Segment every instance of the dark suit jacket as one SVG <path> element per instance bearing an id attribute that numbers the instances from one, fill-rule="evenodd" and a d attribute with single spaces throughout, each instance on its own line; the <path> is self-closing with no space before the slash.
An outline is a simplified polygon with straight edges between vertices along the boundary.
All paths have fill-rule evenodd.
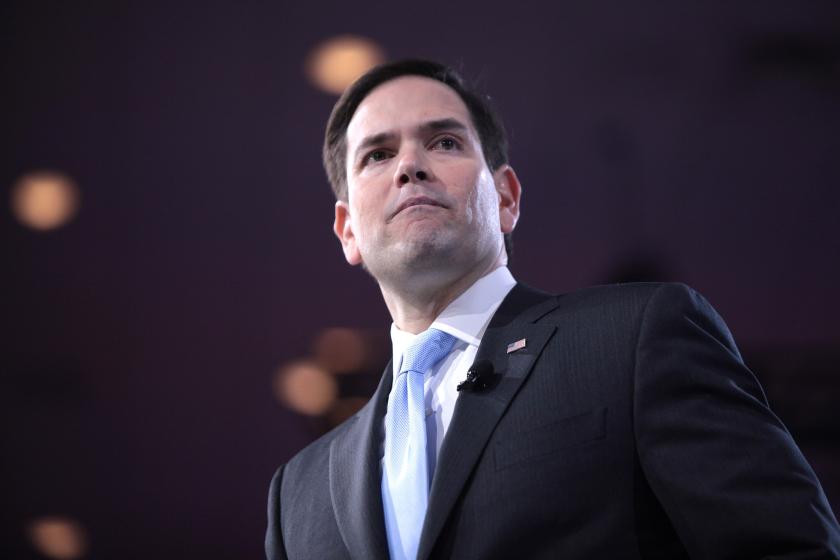
<path id="1" fill-rule="evenodd" d="M 769 408 L 761 387 L 743 361 L 723 321 L 697 292 L 677 284 L 629 284 L 591 288 L 557 297 L 517 285 L 501 305 L 484 336 L 476 359 L 490 359 L 497 376 L 485 391 L 461 393 L 438 459 L 417 558 L 709 559 L 788 558 L 840 558 L 840 531 L 817 479 L 782 423 Z M 266 544 L 268 559 L 379 559 L 388 557 L 380 492 L 380 454 L 383 422 L 392 376 L 389 365 L 373 398 L 358 414 L 299 453 L 275 474 L 270 490 Z M 507 354 L 508 344 L 525 338 L 526 348 Z"/>

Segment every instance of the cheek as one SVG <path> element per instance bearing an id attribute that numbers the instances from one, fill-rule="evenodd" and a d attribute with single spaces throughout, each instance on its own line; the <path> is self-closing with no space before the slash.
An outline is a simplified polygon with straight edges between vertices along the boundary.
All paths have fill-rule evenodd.
<path id="1" fill-rule="evenodd" d="M 387 179 L 393 176 L 394 171 L 393 167 L 395 164 L 395 158 L 389 158 L 388 160 L 383 162 L 373 163 L 364 167 L 357 176 L 359 181 L 365 183 L 380 183 L 383 181 L 383 177 Z"/>
<path id="2" fill-rule="evenodd" d="M 454 166 L 446 170 L 444 177 L 438 177 L 442 178 L 444 183 L 450 186 L 451 190 L 449 192 L 451 196 L 457 199 L 459 204 L 463 206 L 469 217 L 472 218 L 473 214 L 477 213 L 482 205 L 482 200 L 481 191 L 486 178 L 478 166 L 471 162 L 465 164 Z"/>
<path id="3" fill-rule="evenodd" d="M 362 188 L 356 191 L 355 195 L 350 201 L 351 222 L 354 233 L 358 241 L 364 244 L 366 240 L 376 237 L 377 232 L 377 225 L 381 219 L 383 212 L 384 196 L 377 196 L 373 189 L 366 189 Z"/>
<path id="4" fill-rule="evenodd" d="M 474 214 L 472 217 L 473 221 L 480 222 L 482 226 L 492 226 L 498 222 L 498 197 L 492 177 L 487 171 L 483 173 L 479 173 L 473 179 L 473 185 L 469 193 L 469 198 L 468 207 L 470 212 Z"/>

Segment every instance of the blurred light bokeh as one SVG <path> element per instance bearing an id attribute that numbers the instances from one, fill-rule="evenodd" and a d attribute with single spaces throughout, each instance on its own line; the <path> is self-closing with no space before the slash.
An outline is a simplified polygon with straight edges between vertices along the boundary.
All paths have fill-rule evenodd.
<path id="1" fill-rule="evenodd" d="M 32 521 L 29 528 L 29 534 L 35 549 L 48 558 L 58 560 L 73 560 L 85 557 L 87 553 L 87 538 L 81 525 L 70 519 L 58 517 L 47 517 Z"/>
<path id="2" fill-rule="evenodd" d="M 357 36 L 347 35 L 331 38 L 318 45 L 308 57 L 306 67 L 311 80 L 318 87 L 329 93 L 340 94 L 360 76 L 373 67 L 385 61 L 385 56 L 383 50 L 371 40 Z"/>
<path id="3" fill-rule="evenodd" d="M 40 230 L 48 230 L 57 228 L 63 225 L 73 217 L 77 210 L 79 199 L 78 190 L 73 181 L 63 174 L 51 171 L 38 171 L 28 173 L 19 178 L 11 190 L 11 208 L 17 219 L 23 224 L 33 229 Z"/>
<path id="4" fill-rule="evenodd" d="M 276 373 L 275 390 L 279 400 L 294 410 L 303 414 L 314 416 L 322 414 L 331 408 L 337 397 L 337 385 L 330 373 L 311 361 L 297 361 L 283 367 Z"/>

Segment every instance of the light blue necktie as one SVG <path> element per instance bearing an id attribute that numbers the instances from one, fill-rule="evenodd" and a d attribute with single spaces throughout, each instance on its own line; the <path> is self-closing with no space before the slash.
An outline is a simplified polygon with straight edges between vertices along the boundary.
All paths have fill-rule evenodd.
<path id="1" fill-rule="evenodd" d="M 382 494 L 386 529 L 391 560 L 415 560 L 428 502 L 429 480 L 426 447 L 426 419 L 424 401 L 424 374 L 449 354 L 456 340 L 453 336 L 437 329 L 428 329 L 418 335 L 414 342 L 404 353 L 400 371 L 388 402 L 382 484 Z"/>

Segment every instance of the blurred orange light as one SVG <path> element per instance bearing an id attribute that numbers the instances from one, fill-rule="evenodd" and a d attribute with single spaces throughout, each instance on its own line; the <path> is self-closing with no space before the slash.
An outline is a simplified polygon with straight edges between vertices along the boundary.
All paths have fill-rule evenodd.
<path id="1" fill-rule="evenodd" d="M 317 416 L 327 412 L 332 406 L 338 396 L 338 387 L 334 378 L 326 371 L 313 362 L 301 360 L 287 365 L 279 369 L 276 373 L 274 381 L 274 388 L 277 398 L 291 409 L 306 415 Z"/>
<path id="2" fill-rule="evenodd" d="M 358 36 L 346 35 L 336 37 L 322 43 L 313 50 L 309 56 L 306 65 L 308 75 L 315 85 L 321 89 L 334 94 L 340 94 L 359 77 L 367 71 L 385 60 L 384 53 L 380 47 L 368 39 Z"/>
<path id="3" fill-rule="evenodd" d="M 76 522 L 70 519 L 58 517 L 45 517 L 33 521 L 28 528 L 28 533 L 34 548 L 44 556 L 58 560 L 71 560 L 80 558 L 87 553 L 87 539 L 84 529 Z"/>
<path id="4" fill-rule="evenodd" d="M 316 340 L 314 348 L 316 358 L 319 364 L 333 373 L 345 373 L 357 371 L 363 367 L 367 353 L 365 339 L 358 330 L 347 328 L 328 328 L 321 332 Z"/>
<path id="5" fill-rule="evenodd" d="M 79 198 L 78 191 L 73 181 L 66 176 L 59 173 L 48 171 L 37 171 L 22 176 L 13 187 L 11 193 L 11 209 L 19 221 L 25 225 L 34 229 L 43 231 L 56 228 L 64 224 L 72 218 L 77 211 Z"/>

